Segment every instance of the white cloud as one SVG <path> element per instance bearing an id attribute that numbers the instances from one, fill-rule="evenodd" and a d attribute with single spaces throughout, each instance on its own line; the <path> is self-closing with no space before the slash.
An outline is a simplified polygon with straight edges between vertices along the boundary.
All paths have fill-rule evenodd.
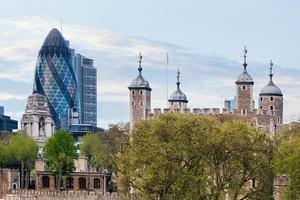
<path id="1" fill-rule="evenodd" d="M 71 45 L 80 54 L 95 59 L 95 65 L 98 69 L 98 80 L 99 124 L 128 119 L 128 91 L 127 87 L 137 74 L 137 56 L 139 52 L 143 52 L 144 56 L 143 69 L 143 75 L 149 82 L 152 89 L 152 107 L 166 107 L 166 51 L 170 55 L 169 78 L 169 90 L 170 94 L 175 88 L 175 71 L 179 66 L 182 70 L 182 89 L 187 95 L 190 107 L 222 107 L 223 99 L 233 97 L 235 90 L 234 81 L 242 70 L 240 63 L 219 56 L 199 54 L 188 48 L 181 46 L 118 33 L 111 30 L 87 27 L 71 24 L 63 24 L 63 36 L 70 41 Z M 3 43 L 0 43 L 0 79 L 19 81 L 22 88 L 22 83 L 32 84 L 36 58 L 40 47 L 48 32 L 54 27 L 59 27 L 59 22 L 38 17 L 26 17 L 13 19 L 0 19 L 0 26 L 4 29 L 0 33 Z M 299 102 L 299 98 L 296 94 L 300 94 L 300 70 L 283 69 L 277 65 L 274 79 L 283 92 L 289 92 L 285 100 L 285 115 L 289 116 L 293 113 L 300 113 L 300 106 L 295 106 Z M 255 94 L 257 95 L 261 87 L 267 83 L 268 79 L 266 65 L 252 61 L 249 65 L 249 71 L 255 81 Z M 14 98 L 21 99 L 26 98 L 23 94 L 19 94 L 15 88 L 11 88 L 11 93 L 0 93 L 0 99 L 6 100 Z M 26 93 L 31 94 L 30 87 Z M 120 107 L 116 110 L 115 103 Z M 259 98 L 255 95 L 254 99 Z"/>

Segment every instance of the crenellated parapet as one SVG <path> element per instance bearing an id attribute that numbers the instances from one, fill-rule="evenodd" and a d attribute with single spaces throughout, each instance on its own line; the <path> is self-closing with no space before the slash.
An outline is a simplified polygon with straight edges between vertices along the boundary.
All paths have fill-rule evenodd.
<path id="1" fill-rule="evenodd" d="M 222 113 L 220 108 L 185 108 L 181 109 L 175 108 L 154 108 L 153 111 L 149 110 L 147 111 L 148 115 L 147 114 L 147 119 L 151 119 L 156 118 L 163 114 L 170 113 L 177 113 L 186 114 L 205 115 L 213 115 L 224 114 L 228 114 L 226 113 Z"/>

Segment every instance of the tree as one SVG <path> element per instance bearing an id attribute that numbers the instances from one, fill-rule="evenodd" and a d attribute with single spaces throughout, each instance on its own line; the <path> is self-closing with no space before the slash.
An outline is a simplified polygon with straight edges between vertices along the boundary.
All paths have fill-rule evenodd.
<path id="1" fill-rule="evenodd" d="M 300 199 L 300 187 L 299 189 L 300 181 L 300 168 L 299 170 L 300 162 L 300 131 L 296 134 L 286 138 L 280 143 L 279 144 L 277 149 L 274 154 L 275 172 L 278 174 L 285 174 L 289 176 L 289 182 L 288 187 L 285 192 L 286 199 L 291 199 L 293 200 Z"/>
<path id="2" fill-rule="evenodd" d="M 174 114 L 165 114 L 154 120 L 147 120 L 137 124 L 131 134 L 130 142 L 124 143 L 120 150 L 120 154 L 117 158 L 118 183 L 121 190 L 127 192 L 131 189 L 148 199 L 175 199 L 188 199 L 211 200 L 224 199 L 227 195 L 231 199 L 268 199 L 269 191 L 268 183 L 271 170 L 269 167 L 270 157 L 270 146 L 268 140 L 264 134 L 259 133 L 252 129 L 243 121 L 234 117 L 226 118 L 218 116 L 205 116 Z M 248 187 L 252 181 L 256 183 L 255 187 Z"/>
<path id="3" fill-rule="evenodd" d="M 63 174 L 73 172 L 75 168 L 74 164 L 74 160 L 77 159 L 77 149 L 73 138 L 70 134 L 63 130 L 59 130 L 55 132 L 53 136 L 46 141 L 45 146 L 45 151 L 44 153 L 46 168 L 58 176 L 57 181 L 57 189 L 60 190 L 61 186 L 61 178 Z"/>
<path id="4" fill-rule="evenodd" d="M 103 167 L 107 161 L 107 153 L 108 153 L 105 149 L 104 145 L 101 143 L 100 139 L 97 135 L 93 134 L 86 134 L 82 139 L 80 146 L 80 150 L 81 154 L 85 156 L 87 158 L 88 166 L 88 189 L 90 189 L 90 172 L 91 166 L 99 167 Z"/>
<path id="5" fill-rule="evenodd" d="M 4 144 L 0 139 L 0 168 L 6 166 L 7 162 L 11 159 L 11 154 L 8 148 L 8 145 Z"/>
<path id="6" fill-rule="evenodd" d="M 12 155 L 14 159 L 20 161 L 21 165 L 21 188 L 25 188 L 28 189 L 29 185 L 30 172 L 35 160 L 36 160 L 38 152 L 38 146 L 36 142 L 30 137 L 24 134 L 17 134 L 13 136 L 12 136 L 10 140 L 8 148 Z M 24 172 L 26 169 L 26 175 Z"/>

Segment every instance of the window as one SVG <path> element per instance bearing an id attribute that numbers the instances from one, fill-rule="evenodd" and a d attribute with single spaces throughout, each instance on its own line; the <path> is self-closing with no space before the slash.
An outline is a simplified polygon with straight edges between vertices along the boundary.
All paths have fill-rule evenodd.
<path id="1" fill-rule="evenodd" d="M 246 109 L 243 109 L 242 111 L 242 115 L 245 116 L 246 114 Z"/>
<path id="2" fill-rule="evenodd" d="M 242 88 L 244 89 L 242 90 L 246 90 L 246 86 L 244 84 Z"/>
<path id="3" fill-rule="evenodd" d="M 270 101 L 273 101 L 273 97 L 270 97 Z"/>
<path id="4" fill-rule="evenodd" d="M 278 117 L 277 120 L 278 123 L 280 123 L 280 117 Z"/>
<path id="5" fill-rule="evenodd" d="M 94 181 L 94 189 L 100 189 L 100 179 L 99 178 L 95 178 Z"/>
<path id="6" fill-rule="evenodd" d="M 66 180 L 66 188 L 69 189 L 73 189 L 74 185 L 73 187 L 74 183 L 74 179 L 71 177 L 67 177 Z"/>
<path id="7" fill-rule="evenodd" d="M 263 97 L 261 97 L 260 100 L 263 101 Z"/>
<path id="8" fill-rule="evenodd" d="M 140 95 L 144 94 L 142 93 L 144 92 L 140 91 Z"/>
<path id="9" fill-rule="evenodd" d="M 134 95 L 134 93 L 136 92 L 132 91 L 132 95 Z"/>
<path id="10" fill-rule="evenodd" d="M 135 105 L 133 101 L 132 102 L 132 106 L 134 106 Z"/>
<path id="11" fill-rule="evenodd" d="M 42 187 L 45 188 L 49 188 L 49 184 L 50 186 L 49 181 L 49 176 L 43 176 L 42 179 Z"/>
<path id="12" fill-rule="evenodd" d="M 274 107 L 273 109 L 273 106 L 270 106 L 270 110 L 273 111 Z"/>
<path id="13" fill-rule="evenodd" d="M 80 177 L 79 180 L 79 189 L 84 190 L 82 189 L 86 189 L 86 179 L 82 177 Z"/>
<path id="14" fill-rule="evenodd" d="M 260 107 L 261 111 L 263 108 L 261 105 Z"/>
<path id="15" fill-rule="evenodd" d="M 142 100 L 140 103 L 141 107 L 143 104 Z"/>

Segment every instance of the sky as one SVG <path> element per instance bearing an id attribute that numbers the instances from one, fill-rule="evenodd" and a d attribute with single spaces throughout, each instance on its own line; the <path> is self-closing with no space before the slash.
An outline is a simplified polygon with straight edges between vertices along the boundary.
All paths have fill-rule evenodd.
<path id="1" fill-rule="evenodd" d="M 83 1 L 75 0 L 26 0 L 22 1 L 14 0 L 7 1 L 0 0 L 0 105 L 4 105 L 6 114 L 19 121 L 25 109 L 27 98 L 31 93 L 36 59 L 40 48 L 49 31 L 55 27 L 61 30 L 61 20 L 63 37 L 70 41 L 70 45 L 76 52 L 93 59 L 98 71 L 98 125 L 105 128 L 111 123 L 124 122 L 129 122 L 129 99 L 127 87 L 137 75 L 138 62 L 138 53 L 142 52 L 144 57 L 143 64 L 143 75 L 148 81 L 152 90 L 152 108 L 167 107 L 167 74 L 169 78 L 169 95 L 176 87 L 176 71 L 179 67 L 181 71 L 181 89 L 186 94 L 189 101 L 188 106 L 192 108 L 223 107 L 223 100 L 235 97 L 235 80 L 242 71 L 243 47 L 248 46 L 248 71 L 255 81 L 254 90 L 254 99 L 257 103 L 259 91 L 268 81 L 269 59 L 274 61 L 274 81 L 281 89 L 284 95 L 284 119 L 286 123 L 298 118 L 300 111 L 300 61 L 299 57 L 300 29 L 298 22 L 300 18 L 300 1 L 292 0 L 180 0 L 87 0 Z M 169 71 L 166 70 L 166 55 L 167 51 L 169 55 Z"/>

